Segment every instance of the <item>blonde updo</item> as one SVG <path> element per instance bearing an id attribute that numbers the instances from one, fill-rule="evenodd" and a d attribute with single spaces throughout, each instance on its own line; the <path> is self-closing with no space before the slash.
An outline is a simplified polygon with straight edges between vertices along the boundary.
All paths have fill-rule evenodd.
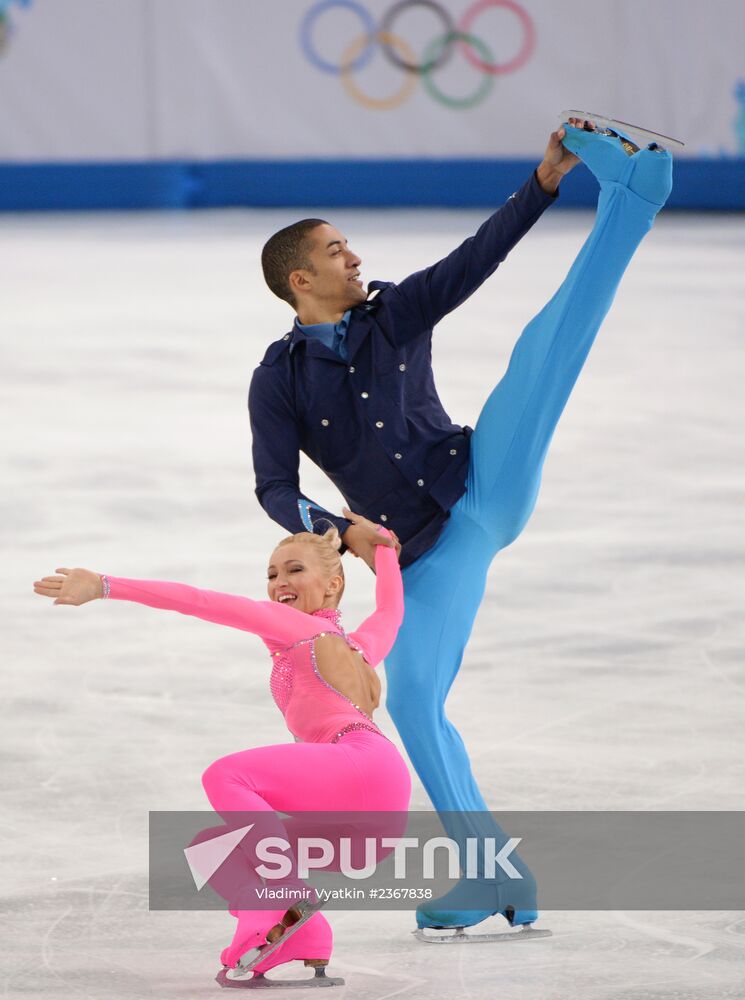
<path id="1" fill-rule="evenodd" d="M 286 537 L 278 543 L 277 548 L 294 543 L 306 544 L 312 547 L 315 554 L 322 566 L 327 578 L 337 575 L 342 578 L 342 585 L 336 597 L 337 606 L 344 592 L 344 572 L 340 552 L 342 541 L 337 528 L 333 525 L 322 535 L 309 532 L 301 532 Z"/>

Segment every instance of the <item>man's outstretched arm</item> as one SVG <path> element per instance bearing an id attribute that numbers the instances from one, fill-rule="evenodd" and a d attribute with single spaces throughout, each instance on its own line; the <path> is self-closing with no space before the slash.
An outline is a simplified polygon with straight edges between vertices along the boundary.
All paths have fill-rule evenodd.
<path id="1" fill-rule="evenodd" d="M 529 180 L 483 223 L 477 232 L 439 262 L 406 278 L 395 288 L 400 305 L 409 312 L 408 321 L 398 332 L 403 341 L 431 329 L 437 322 L 463 302 L 490 276 L 556 197 L 560 180 L 580 161 L 562 145 L 564 130 L 560 128 L 550 136 L 543 160 Z"/>

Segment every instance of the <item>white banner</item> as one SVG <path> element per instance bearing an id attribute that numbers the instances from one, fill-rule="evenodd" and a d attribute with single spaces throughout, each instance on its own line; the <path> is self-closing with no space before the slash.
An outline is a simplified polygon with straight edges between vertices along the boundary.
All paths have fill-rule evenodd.
<path id="1" fill-rule="evenodd" d="M 685 139 L 687 155 L 745 156 L 745 34 L 740 0 L 598 0 L 414 0 L 276 0 L 271 4 L 256 0 L 0 0 L 0 159 L 6 162 L 168 159 L 277 158 L 532 157 L 540 153 L 561 109 L 575 107 L 610 115 Z"/>

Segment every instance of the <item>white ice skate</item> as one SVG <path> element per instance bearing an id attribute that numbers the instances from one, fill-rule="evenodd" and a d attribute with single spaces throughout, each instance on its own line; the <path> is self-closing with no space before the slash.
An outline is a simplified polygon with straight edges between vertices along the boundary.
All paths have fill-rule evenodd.
<path id="1" fill-rule="evenodd" d="M 641 127 L 587 111 L 573 110 L 566 110 L 561 112 L 560 119 L 562 124 L 566 124 L 569 118 L 577 118 L 588 121 L 592 121 L 596 126 L 596 130 L 607 134 L 629 139 L 640 148 L 651 145 L 658 146 L 671 152 L 676 152 L 684 147 L 684 142 L 666 135 L 654 132 Z"/>
<path id="2" fill-rule="evenodd" d="M 284 951 L 277 965 L 296 960 L 303 960 L 306 967 L 315 967 L 315 975 L 311 978 L 292 980 L 278 980 L 267 978 L 264 972 L 253 971 L 260 965 L 264 965 L 279 948 L 284 946 L 321 908 L 323 903 L 306 901 L 298 903 L 286 912 L 281 924 L 277 925 L 267 934 L 267 944 L 251 949 L 242 955 L 234 968 L 223 967 L 215 979 L 221 987 L 242 989 L 305 988 L 342 986 L 345 982 L 343 978 L 326 976 L 327 959 L 303 959 L 300 954 L 295 954 L 292 946 Z M 251 978 L 243 978 L 251 973 Z"/>

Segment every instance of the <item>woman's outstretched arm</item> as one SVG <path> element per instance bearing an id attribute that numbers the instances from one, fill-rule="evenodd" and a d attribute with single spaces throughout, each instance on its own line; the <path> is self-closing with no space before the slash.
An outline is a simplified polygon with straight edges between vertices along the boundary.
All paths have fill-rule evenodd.
<path id="1" fill-rule="evenodd" d="M 377 666 L 391 650 L 404 616 L 403 584 L 396 549 L 379 544 L 375 551 L 376 589 L 376 609 L 350 637 L 355 642 L 361 647 L 366 661 L 373 667 Z M 386 536 L 391 535 L 384 527 L 379 531 Z"/>
<path id="2" fill-rule="evenodd" d="M 184 614 L 253 633 L 272 643 L 289 644 L 314 635 L 318 630 L 318 619 L 290 607 L 267 601 L 255 601 L 245 597 L 206 590 L 178 583 L 147 580 L 136 580 L 100 575 L 84 569 L 63 568 L 56 569 L 56 575 L 45 577 L 34 583 L 35 593 L 54 599 L 54 604 L 80 605 L 99 598 L 125 600 L 161 609 L 177 611 Z"/>

